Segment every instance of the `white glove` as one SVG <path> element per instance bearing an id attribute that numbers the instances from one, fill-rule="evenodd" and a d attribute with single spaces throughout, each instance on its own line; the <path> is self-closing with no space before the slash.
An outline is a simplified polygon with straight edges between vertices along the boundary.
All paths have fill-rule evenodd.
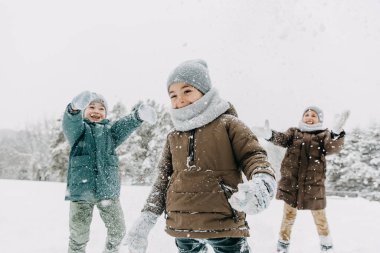
<path id="1" fill-rule="evenodd" d="M 72 99 L 71 104 L 72 109 L 75 110 L 81 110 L 85 109 L 94 98 L 94 93 L 89 91 L 83 91 Z"/>
<path id="2" fill-rule="evenodd" d="M 256 136 L 261 137 L 267 140 L 271 138 L 272 136 L 272 132 L 269 126 L 269 121 L 267 120 L 265 120 L 265 124 L 264 127 L 252 127 L 252 131 Z"/>
<path id="3" fill-rule="evenodd" d="M 137 111 L 138 117 L 143 121 L 147 122 L 152 125 L 156 123 L 157 119 L 157 116 L 155 110 L 151 106 L 143 104 L 142 104 L 138 106 Z"/>
<path id="4" fill-rule="evenodd" d="M 343 131 L 343 127 L 350 114 L 350 112 L 349 110 L 345 110 L 340 114 L 335 115 L 334 121 L 333 125 L 332 130 L 333 133 L 338 134 L 342 132 Z"/>
<path id="5" fill-rule="evenodd" d="M 248 214 L 256 214 L 262 211 L 268 207 L 273 197 L 276 190 L 276 183 L 275 179 L 271 175 L 264 173 L 258 173 L 249 181 L 238 185 L 238 192 L 234 193 L 229 200 L 230 203 L 233 208 L 239 211 L 243 211 Z"/>
<path id="6" fill-rule="evenodd" d="M 147 238 L 150 231 L 155 224 L 159 216 L 151 212 L 147 211 L 146 212 L 142 212 L 138 219 L 136 220 L 131 228 L 126 235 L 120 248 L 120 253 L 145 253 L 148 245 L 148 241 Z"/>

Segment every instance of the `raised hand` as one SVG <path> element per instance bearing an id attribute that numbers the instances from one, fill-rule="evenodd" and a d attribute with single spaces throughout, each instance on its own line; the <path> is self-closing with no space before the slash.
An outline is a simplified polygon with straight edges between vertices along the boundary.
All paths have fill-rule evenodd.
<path id="1" fill-rule="evenodd" d="M 338 134 L 342 132 L 343 131 L 343 127 L 348 118 L 350 114 L 350 111 L 348 110 L 346 110 L 341 113 L 336 115 L 335 114 L 332 130 L 332 132 Z"/>
<path id="2" fill-rule="evenodd" d="M 152 125 L 156 123 L 157 120 L 157 116 L 155 111 L 154 108 L 148 105 L 141 103 L 140 103 L 134 107 L 136 111 L 137 115 L 139 119 L 148 123 Z"/>
<path id="3" fill-rule="evenodd" d="M 81 110 L 85 109 L 94 98 L 94 93 L 89 91 L 83 91 L 72 99 L 71 104 L 72 109 L 75 110 Z"/>

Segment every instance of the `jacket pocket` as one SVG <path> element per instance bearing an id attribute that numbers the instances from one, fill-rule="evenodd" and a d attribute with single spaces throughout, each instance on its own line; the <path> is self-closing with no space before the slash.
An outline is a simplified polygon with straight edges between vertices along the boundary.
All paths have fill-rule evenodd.
<path id="1" fill-rule="evenodd" d="M 221 189 L 224 194 L 225 198 L 230 210 L 232 215 L 232 219 L 233 219 L 235 223 L 238 223 L 240 219 L 238 213 L 238 211 L 233 208 L 228 200 L 236 190 L 233 188 L 229 186 L 224 183 L 223 179 L 220 179 L 219 181 L 219 185 Z"/>
<path id="2" fill-rule="evenodd" d="M 71 167 L 78 167 L 87 166 L 91 166 L 93 162 L 92 163 L 91 156 L 87 155 L 82 155 L 84 156 L 76 156 L 72 157 L 71 162 Z"/>
<path id="3" fill-rule="evenodd" d="M 80 196 L 84 197 L 84 194 L 88 196 L 93 190 L 93 184 L 94 180 L 93 175 L 93 169 L 94 169 L 92 165 L 93 163 L 90 156 L 86 155 L 84 156 L 76 156 L 71 158 L 69 174 L 68 183 L 70 190 L 70 195 L 76 198 Z"/>
<path id="4" fill-rule="evenodd" d="M 309 185 L 311 186 L 306 186 L 306 193 L 310 196 L 307 198 L 314 199 L 323 199 L 325 196 L 325 189 L 323 185 Z"/>
<path id="5" fill-rule="evenodd" d="M 90 156 L 88 155 L 84 155 L 86 156 L 76 156 L 71 158 L 70 164 L 71 168 L 70 173 L 71 173 L 70 178 L 70 183 L 73 184 L 82 184 L 87 183 L 89 182 L 92 175 L 93 167 L 93 162 Z"/>
<path id="6" fill-rule="evenodd" d="M 106 165 L 103 167 L 101 173 L 99 170 L 98 175 L 98 179 L 100 183 L 101 181 L 101 186 L 104 187 L 109 190 L 109 191 L 114 193 L 119 191 L 120 183 L 120 177 L 118 161 L 118 157 L 114 155 L 108 155 L 106 162 Z"/>

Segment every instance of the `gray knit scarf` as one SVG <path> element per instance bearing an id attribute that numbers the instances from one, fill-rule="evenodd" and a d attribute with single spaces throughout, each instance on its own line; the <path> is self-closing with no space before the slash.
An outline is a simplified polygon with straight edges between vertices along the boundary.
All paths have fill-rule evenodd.
<path id="1" fill-rule="evenodd" d="M 182 108 L 176 109 L 171 109 L 171 116 L 175 129 L 179 131 L 187 131 L 198 128 L 207 124 L 211 122 L 229 109 L 230 106 L 228 102 L 220 98 L 219 94 L 215 88 L 211 88 L 207 93 L 198 100 L 191 104 Z"/>
<path id="2" fill-rule="evenodd" d="M 321 130 L 325 130 L 325 129 L 322 124 L 323 123 L 318 123 L 310 125 L 305 123 L 302 121 L 300 121 L 299 124 L 298 128 L 303 132 L 311 132 Z"/>

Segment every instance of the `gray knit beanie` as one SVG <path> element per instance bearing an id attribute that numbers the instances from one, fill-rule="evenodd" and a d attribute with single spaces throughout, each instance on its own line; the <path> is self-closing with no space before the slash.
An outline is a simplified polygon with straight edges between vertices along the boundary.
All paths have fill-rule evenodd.
<path id="1" fill-rule="evenodd" d="M 197 89 L 205 95 L 211 88 L 211 83 L 209 75 L 207 63 L 201 59 L 194 59 L 196 60 L 191 60 L 183 62 L 177 67 L 173 70 L 168 79 L 167 84 L 167 88 L 168 90 L 171 84 L 178 83 L 186 83 L 191 85 Z"/>
<path id="2" fill-rule="evenodd" d="M 106 111 L 107 114 L 108 111 L 108 106 L 107 102 L 104 97 L 100 94 L 98 93 L 92 92 L 92 99 L 90 103 L 93 102 L 101 103 L 104 107 Z"/>
<path id="3" fill-rule="evenodd" d="M 306 108 L 303 113 L 302 116 L 308 111 L 311 110 L 316 112 L 318 116 L 320 123 L 323 123 L 324 119 L 324 115 L 322 110 L 319 107 L 315 106 L 310 106 Z"/>

